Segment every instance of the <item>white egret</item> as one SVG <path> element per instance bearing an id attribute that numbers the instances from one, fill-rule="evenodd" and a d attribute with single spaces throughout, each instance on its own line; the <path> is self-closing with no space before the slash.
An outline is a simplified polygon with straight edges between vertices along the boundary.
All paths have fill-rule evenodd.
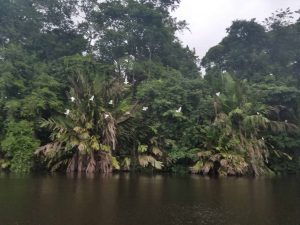
<path id="1" fill-rule="evenodd" d="M 182 107 L 180 107 L 175 111 L 178 113 L 180 113 L 182 111 Z"/>
<path id="2" fill-rule="evenodd" d="M 125 78 L 124 84 L 126 85 L 130 84 L 129 83 L 126 75 Z"/>
<path id="3" fill-rule="evenodd" d="M 73 97 L 70 97 L 71 102 L 74 102 L 75 101 L 75 97 L 71 96 Z"/>
<path id="4" fill-rule="evenodd" d="M 147 108 L 146 106 L 142 108 L 143 111 L 147 111 L 148 110 L 148 106 Z"/>
<path id="5" fill-rule="evenodd" d="M 92 98 L 89 99 L 89 101 L 94 101 L 94 95 L 90 97 Z"/>
<path id="6" fill-rule="evenodd" d="M 135 60 L 135 56 L 131 55 L 129 55 L 129 59 L 131 60 Z"/>
<path id="7" fill-rule="evenodd" d="M 218 92 L 217 91 L 216 96 L 220 96 L 220 94 L 222 93 Z"/>
<path id="8" fill-rule="evenodd" d="M 68 109 L 67 108 L 64 114 L 67 116 L 70 114 L 70 110 Z"/>
<path id="9" fill-rule="evenodd" d="M 108 104 L 113 105 L 113 100 L 110 100 Z"/>

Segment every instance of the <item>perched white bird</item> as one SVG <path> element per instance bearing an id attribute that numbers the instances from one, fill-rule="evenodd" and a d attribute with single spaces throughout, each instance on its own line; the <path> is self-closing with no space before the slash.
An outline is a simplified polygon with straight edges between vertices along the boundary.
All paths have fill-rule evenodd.
<path id="1" fill-rule="evenodd" d="M 257 111 L 257 115 L 260 115 L 259 111 L 258 113 Z"/>
<path id="2" fill-rule="evenodd" d="M 263 136 L 261 139 L 264 140 L 265 140 Z"/>
<path id="3" fill-rule="evenodd" d="M 148 109 L 148 107 L 143 107 L 142 109 L 143 111 L 147 111 Z"/>
<path id="4" fill-rule="evenodd" d="M 66 116 L 70 114 L 70 110 L 68 109 L 67 108 L 64 114 L 66 115 Z"/>
<path id="5" fill-rule="evenodd" d="M 110 116 L 107 114 L 105 114 L 104 117 L 106 119 Z"/>
<path id="6" fill-rule="evenodd" d="M 271 73 L 268 75 L 273 76 L 273 74 Z"/>
<path id="7" fill-rule="evenodd" d="M 220 94 L 222 93 L 218 92 L 217 91 L 216 96 L 220 96 Z"/>
<path id="8" fill-rule="evenodd" d="M 75 101 L 75 97 L 71 96 L 73 97 L 70 97 L 71 102 L 74 102 Z"/>
<path id="9" fill-rule="evenodd" d="M 130 112 L 128 111 L 124 114 L 126 115 L 130 115 Z"/>
<path id="10" fill-rule="evenodd" d="M 113 100 L 110 100 L 108 104 L 113 105 Z"/>
<path id="11" fill-rule="evenodd" d="M 175 111 L 178 113 L 180 113 L 182 111 L 182 107 L 180 107 Z"/>
<path id="12" fill-rule="evenodd" d="M 135 56 L 131 55 L 129 55 L 129 59 L 131 60 L 135 60 Z"/>
<path id="13" fill-rule="evenodd" d="M 6 96 L 3 98 L 7 99 L 7 96 Z"/>
<path id="14" fill-rule="evenodd" d="M 90 101 L 94 101 L 94 95 L 88 100 Z"/>
<path id="15" fill-rule="evenodd" d="M 289 63 L 289 66 L 291 66 L 297 63 L 297 61 L 296 61 Z"/>
<path id="16" fill-rule="evenodd" d="M 126 85 L 130 84 L 129 83 L 126 75 L 124 83 Z"/>
<path id="17" fill-rule="evenodd" d="M 225 70 L 222 71 L 223 75 L 224 74 L 228 72 Z"/>

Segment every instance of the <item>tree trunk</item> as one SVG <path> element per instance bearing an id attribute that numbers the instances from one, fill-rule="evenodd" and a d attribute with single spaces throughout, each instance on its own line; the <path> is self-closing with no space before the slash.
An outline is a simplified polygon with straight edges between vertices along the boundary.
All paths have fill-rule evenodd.
<path id="1" fill-rule="evenodd" d="M 90 159 L 86 169 L 87 174 L 88 173 L 92 173 L 96 172 L 96 163 L 94 155 L 94 152 L 92 152 L 90 156 Z"/>
<path id="2" fill-rule="evenodd" d="M 100 159 L 99 164 L 100 168 L 99 168 L 101 173 L 107 174 L 112 172 L 112 168 L 111 161 L 109 157 L 109 153 L 101 152 L 100 155 Z"/>
<path id="3" fill-rule="evenodd" d="M 71 160 L 68 165 L 67 170 L 67 172 L 74 172 L 76 169 L 78 162 L 78 152 L 76 152 L 73 156 Z"/>

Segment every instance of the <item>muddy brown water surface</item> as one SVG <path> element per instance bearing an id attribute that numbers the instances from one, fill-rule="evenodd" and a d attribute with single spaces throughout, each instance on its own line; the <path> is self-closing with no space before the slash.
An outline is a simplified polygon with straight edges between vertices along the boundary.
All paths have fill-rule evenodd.
<path id="1" fill-rule="evenodd" d="M 0 225 L 203 225 L 300 225 L 300 178 L 295 176 L 279 178 L 222 178 L 218 179 L 193 176 L 150 175 L 120 174 L 105 176 L 97 175 L 93 176 L 41 175 L 21 176 L 0 174 Z"/>

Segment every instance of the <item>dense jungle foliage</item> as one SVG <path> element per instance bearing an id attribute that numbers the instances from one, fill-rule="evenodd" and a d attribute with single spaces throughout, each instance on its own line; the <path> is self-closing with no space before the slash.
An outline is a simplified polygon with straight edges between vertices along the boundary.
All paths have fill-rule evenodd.
<path id="1" fill-rule="evenodd" d="M 262 24 L 255 21 L 234 21 L 227 31 L 227 36 L 216 46 L 212 47 L 201 61 L 190 48 L 182 46 L 175 33 L 187 28 L 187 24 L 172 17 L 170 13 L 178 6 L 180 0 L 108 0 L 104 1 L 90 0 L 0 0 L 0 166 L 2 170 L 18 172 L 40 171 L 97 172 L 156 170 L 226 176 L 252 175 L 256 176 L 289 173 L 297 173 L 300 169 L 300 21 L 298 12 L 292 12 L 288 9 L 276 12 Z M 200 67 L 205 68 L 205 74 L 200 72 Z"/>

